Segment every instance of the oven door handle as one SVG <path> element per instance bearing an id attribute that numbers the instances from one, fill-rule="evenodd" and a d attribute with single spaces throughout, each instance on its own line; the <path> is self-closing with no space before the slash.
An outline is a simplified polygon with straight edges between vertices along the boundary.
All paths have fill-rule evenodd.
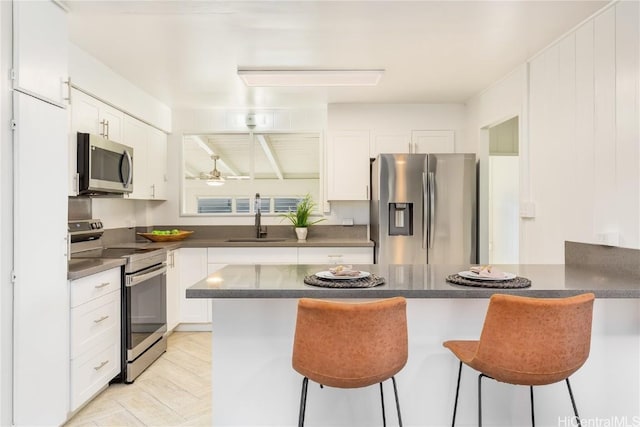
<path id="1" fill-rule="evenodd" d="M 126 284 L 127 287 L 131 287 L 159 275 L 166 274 L 167 270 L 166 264 L 165 266 L 164 264 L 160 266 L 142 274 L 134 274 L 127 277 Z"/>

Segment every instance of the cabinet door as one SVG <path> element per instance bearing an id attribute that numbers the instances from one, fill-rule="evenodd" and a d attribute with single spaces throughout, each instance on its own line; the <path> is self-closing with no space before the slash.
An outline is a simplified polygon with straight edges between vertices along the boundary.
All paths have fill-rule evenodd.
<path id="1" fill-rule="evenodd" d="M 328 200 L 369 200 L 369 131 L 346 131 L 344 132 L 335 132 L 329 136 L 327 163 Z"/>
<path id="2" fill-rule="evenodd" d="M 71 124 L 70 128 L 71 130 L 68 141 L 69 167 L 68 194 L 75 197 L 78 193 L 77 158 L 77 132 L 84 133 L 101 134 L 100 116 L 100 101 L 72 88 L 71 92 L 70 119 Z"/>
<path id="3" fill-rule="evenodd" d="M 205 323 L 211 321 L 211 307 L 210 300 L 206 299 L 186 299 L 186 289 L 207 276 L 207 248 L 180 248 L 180 322 L 185 323 Z"/>
<path id="4" fill-rule="evenodd" d="M 419 131 L 412 131 L 412 141 L 414 153 L 455 153 L 454 138 L 454 130 L 421 130 Z"/>
<path id="5" fill-rule="evenodd" d="M 148 131 L 149 133 L 147 155 L 148 153 L 147 170 L 149 176 L 149 180 L 151 184 L 151 198 L 157 200 L 167 200 L 167 137 L 165 133 L 148 125 Z"/>
<path id="6" fill-rule="evenodd" d="M 119 110 L 103 103 L 101 103 L 100 114 L 100 121 L 102 124 L 102 128 L 103 136 L 107 139 L 129 145 L 124 142 L 124 119 L 126 115 Z"/>
<path id="7" fill-rule="evenodd" d="M 179 322 L 180 318 L 180 250 L 173 250 L 168 252 L 167 257 L 167 327 L 169 331 L 173 330 Z"/>
<path id="8" fill-rule="evenodd" d="M 124 120 L 123 139 L 123 144 L 133 147 L 133 192 L 128 195 L 129 198 L 136 199 L 149 199 L 151 195 L 151 185 L 149 182 L 147 170 L 147 146 L 148 132 L 147 125 L 125 114 Z"/>
<path id="9" fill-rule="evenodd" d="M 298 247 L 298 264 L 373 264 L 373 247 L 307 247 L 309 248 Z"/>
<path id="10" fill-rule="evenodd" d="M 14 88 L 18 90 L 59 106 L 64 106 L 68 88 L 64 83 L 68 78 L 68 30 L 67 19 L 65 11 L 52 1 L 13 1 L 13 20 Z"/>
<path id="11" fill-rule="evenodd" d="M 409 132 L 400 132 L 396 133 L 375 133 L 372 137 L 370 152 L 370 157 L 373 158 L 377 157 L 380 153 L 409 153 L 411 149 L 411 138 Z"/>
<path id="12" fill-rule="evenodd" d="M 67 153 L 68 130 L 67 110 L 14 91 L 14 117 L 16 124 L 14 135 L 14 267 L 15 275 L 13 311 L 13 424 L 18 425 L 60 425 L 65 421 L 69 405 L 69 296 L 67 277 Z M 43 212 L 46 226 L 33 227 L 43 223 Z"/>

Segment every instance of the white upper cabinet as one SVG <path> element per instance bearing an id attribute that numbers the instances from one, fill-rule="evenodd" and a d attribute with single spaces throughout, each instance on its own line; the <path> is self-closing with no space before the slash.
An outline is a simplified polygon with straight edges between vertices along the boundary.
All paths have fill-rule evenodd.
<path id="1" fill-rule="evenodd" d="M 77 170 L 77 132 L 94 134 L 129 146 L 133 148 L 133 193 L 124 196 L 129 198 L 151 200 L 166 200 L 167 144 L 166 134 L 79 90 L 71 89 L 71 130 L 69 138 L 69 156 L 70 170 L 68 191 L 70 196 L 78 195 Z"/>
<path id="2" fill-rule="evenodd" d="M 455 153 L 454 138 L 454 130 L 413 130 L 411 136 L 411 152 L 416 153 Z"/>
<path id="3" fill-rule="evenodd" d="M 148 147 L 147 151 L 148 157 L 147 171 L 151 186 L 151 199 L 158 200 L 167 200 L 167 135 L 163 132 L 155 128 L 149 127 L 149 132 Z"/>
<path id="4" fill-rule="evenodd" d="M 128 195 L 129 198 L 136 199 L 144 199 L 150 197 L 150 183 L 148 179 L 147 168 L 147 126 L 138 120 L 129 116 L 125 116 L 123 134 L 124 138 L 123 143 L 133 148 L 133 192 Z"/>
<path id="5" fill-rule="evenodd" d="M 68 191 L 69 195 L 74 196 L 78 194 L 77 168 L 77 132 L 94 134 L 118 142 L 123 142 L 123 131 L 124 113 L 76 89 L 71 89 L 71 120 L 68 149 L 69 153 L 69 165 L 70 169 Z"/>
<path id="6" fill-rule="evenodd" d="M 341 131 L 331 133 L 329 137 L 327 155 L 327 172 L 328 200 L 369 200 L 369 131 Z"/>
<path id="7" fill-rule="evenodd" d="M 124 126 L 124 144 L 133 147 L 134 151 L 133 168 L 134 173 L 133 182 L 134 191 L 126 197 L 133 199 L 156 200 L 166 200 L 167 147 L 166 134 L 132 117 L 125 115 Z"/>
<path id="8" fill-rule="evenodd" d="M 64 83 L 68 80 L 68 32 L 66 12 L 53 1 L 13 1 L 13 60 L 14 64 L 13 73 L 13 88 L 59 106 L 65 106 L 69 87 Z"/>
<path id="9" fill-rule="evenodd" d="M 382 153 L 407 153 L 411 152 L 411 136 L 409 132 L 381 132 L 379 133 L 374 133 L 371 138 L 370 155 L 371 159 L 376 157 Z"/>

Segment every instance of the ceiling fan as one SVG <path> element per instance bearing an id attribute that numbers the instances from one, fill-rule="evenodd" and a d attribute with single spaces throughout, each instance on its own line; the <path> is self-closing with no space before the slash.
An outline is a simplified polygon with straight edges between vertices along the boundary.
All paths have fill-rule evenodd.
<path id="1" fill-rule="evenodd" d="M 205 181 L 207 185 L 212 186 L 219 186 L 224 185 L 225 179 L 217 168 L 217 162 L 220 158 L 219 156 L 214 154 L 215 155 L 211 155 L 211 159 L 213 159 L 214 163 L 214 168 L 209 172 L 202 172 L 197 176 L 187 176 L 186 179 L 193 179 Z"/>

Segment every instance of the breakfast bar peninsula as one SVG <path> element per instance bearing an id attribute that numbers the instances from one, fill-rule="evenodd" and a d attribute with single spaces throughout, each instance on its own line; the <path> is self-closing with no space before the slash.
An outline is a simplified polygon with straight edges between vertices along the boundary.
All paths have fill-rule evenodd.
<path id="1" fill-rule="evenodd" d="M 385 284 L 367 288 L 326 288 L 304 284 L 304 278 L 329 268 L 317 265 L 228 265 L 187 289 L 187 298 L 207 298 L 212 300 L 212 386 L 213 426 L 295 426 L 297 422 L 302 378 L 291 368 L 291 354 L 298 299 L 302 297 L 345 300 L 361 300 L 402 296 L 406 297 L 409 337 L 409 360 L 397 377 L 404 426 L 450 426 L 458 362 L 441 344 L 448 339 L 477 339 L 480 334 L 489 298 L 494 292 L 555 299 L 592 291 L 595 296 L 591 353 L 585 365 L 571 378 L 580 417 L 584 420 L 622 420 L 631 425 L 640 425 L 640 282 L 635 274 L 559 265 L 505 265 L 498 268 L 532 280 L 530 287 L 519 289 L 478 288 L 449 284 L 446 277 L 469 268 L 462 265 L 361 265 L 353 267 L 384 278 Z M 364 426 L 381 425 L 378 387 L 344 390 L 309 386 L 305 426 Z M 488 380 L 483 397 L 483 424 L 490 426 L 518 426 L 530 424 L 529 389 Z M 571 404 L 563 383 L 536 388 L 536 425 L 541 426 L 573 425 Z M 477 425 L 477 373 L 468 368 L 463 368 L 456 425 Z M 397 425 L 391 386 L 385 384 L 385 401 L 389 425 Z"/>

